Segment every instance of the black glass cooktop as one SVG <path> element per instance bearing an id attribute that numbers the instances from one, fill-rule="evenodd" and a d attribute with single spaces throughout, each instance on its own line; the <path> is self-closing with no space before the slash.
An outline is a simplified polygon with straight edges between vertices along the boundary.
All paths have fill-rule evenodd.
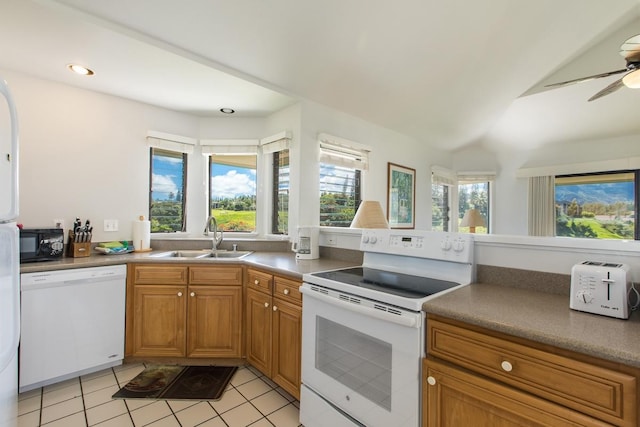
<path id="1" fill-rule="evenodd" d="M 408 298 L 423 298 L 428 296 L 451 288 L 460 284 L 454 282 L 446 281 L 425 277 L 410 275 L 362 267 L 315 273 L 310 275 L 330 280 L 386 293 Z"/>

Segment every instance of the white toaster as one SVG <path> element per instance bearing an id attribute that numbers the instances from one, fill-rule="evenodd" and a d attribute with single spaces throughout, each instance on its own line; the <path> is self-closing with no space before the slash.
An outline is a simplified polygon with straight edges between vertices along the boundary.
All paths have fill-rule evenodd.
<path id="1" fill-rule="evenodd" d="M 570 308 L 576 310 L 619 318 L 628 319 L 630 313 L 628 302 L 628 296 L 631 285 L 630 268 L 625 264 L 587 261 L 574 265 L 571 272 L 571 291 Z"/>

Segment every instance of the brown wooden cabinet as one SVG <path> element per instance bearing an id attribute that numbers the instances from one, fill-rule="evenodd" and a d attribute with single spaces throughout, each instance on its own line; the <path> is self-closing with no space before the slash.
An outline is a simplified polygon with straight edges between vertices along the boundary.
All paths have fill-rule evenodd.
<path id="1" fill-rule="evenodd" d="M 238 358 L 242 356 L 242 286 L 243 268 L 237 265 L 213 266 L 186 265 L 133 264 L 129 270 L 128 295 L 134 297 L 127 300 L 127 355 L 138 357 L 190 357 L 207 358 L 211 357 Z"/>
<path id="2" fill-rule="evenodd" d="M 514 426 L 638 426 L 638 370 L 573 352 L 548 346 L 436 316 L 430 315 L 427 322 L 427 358 L 423 362 L 423 427 L 440 427 L 464 425 L 509 427 Z"/>
<path id="3" fill-rule="evenodd" d="M 246 353 L 248 362 L 252 364 L 293 396 L 299 399 L 300 391 L 301 356 L 302 296 L 299 290 L 300 282 L 255 269 L 249 268 L 247 272 L 246 323 Z"/>

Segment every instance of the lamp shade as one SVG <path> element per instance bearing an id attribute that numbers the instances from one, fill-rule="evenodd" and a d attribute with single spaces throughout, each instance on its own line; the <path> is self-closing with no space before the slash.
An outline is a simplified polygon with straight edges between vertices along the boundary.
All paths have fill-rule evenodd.
<path id="1" fill-rule="evenodd" d="M 352 228 L 390 228 L 379 201 L 362 201 L 358 209 L 350 226 Z"/>
<path id="2" fill-rule="evenodd" d="M 470 232 L 475 233 L 475 227 L 486 227 L 486 223 L 483 217 L 480 212 L 476 209 L 470 209 L 466 211 L 460 224 L 461 227 L 470 227 Z"/>

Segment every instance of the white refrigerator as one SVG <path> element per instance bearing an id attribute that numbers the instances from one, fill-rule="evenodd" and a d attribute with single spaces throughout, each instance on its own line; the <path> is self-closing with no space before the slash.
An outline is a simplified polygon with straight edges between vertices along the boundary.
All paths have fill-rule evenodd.
<path id="1" fill-rule="evenodd" d="M 16 222 L 18 214 L 18 131 L 16 109 L 6 82 L 0 78 L 0 271 L 0 426 L 17 426 L 18 362 L 18 347 L 20 332 L 19 255 L 19 233 Z"/>

